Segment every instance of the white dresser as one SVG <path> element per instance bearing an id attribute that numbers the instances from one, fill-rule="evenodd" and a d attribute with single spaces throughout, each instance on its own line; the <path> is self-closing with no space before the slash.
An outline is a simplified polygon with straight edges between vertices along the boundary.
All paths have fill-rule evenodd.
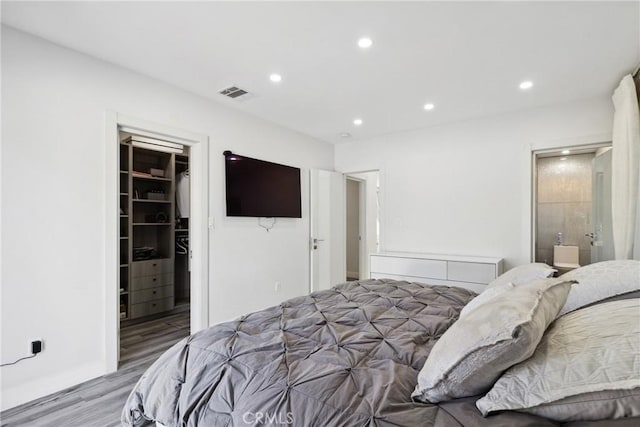
<path id="1" fill-rule="evenodd" d="M 393 252 L 370 253 L 370 277 L 376 279 L 385 278 L 451 286 L 463 287 L 478 292 L 482 292 L 490 282 L 503 273 L 503 262 L 502 258 L 432 254 Z"/>

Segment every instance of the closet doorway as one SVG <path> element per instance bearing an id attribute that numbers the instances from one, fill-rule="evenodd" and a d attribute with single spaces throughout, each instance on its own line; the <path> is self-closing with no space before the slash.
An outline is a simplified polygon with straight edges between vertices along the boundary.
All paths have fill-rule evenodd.
<path id="1" fill-rule="evenodd" d="M 107 264 L 116 267 L 107 269 L 105 356 L 106 373 L 112 372 L 132 364 L 151 362 L 162 352 L 180 339 L 208 326 L 208 248 L 209 244 L 208 153 L 208 142 L 206 137 L 164 127 L 113 113 L 107 116 L 107 164 L 110 168 L 107 190 L 107 208 L 116 218 L 115 222 L 107 221 Z"/>
<path id="2" fill-rule="evenodd" d="M 142 352 L 152 348 L 160 350 L 167 348 L 180 338 L 189 335 L 190 309 L 189 232 L 190 187 L 189 182 L 189 147 L 172 142 L 120 131 L 119 137 L 120 163 L 120 271 L 119 306 L 120 328 L 120 367 L 140 358 Z"/>

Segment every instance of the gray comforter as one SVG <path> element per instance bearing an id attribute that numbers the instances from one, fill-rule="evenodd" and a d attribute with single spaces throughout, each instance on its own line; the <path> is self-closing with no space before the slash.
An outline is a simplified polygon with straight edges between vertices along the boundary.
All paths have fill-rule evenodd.
<path id="1" fill-rule="evenodd" d="M 179 342 L 156 361 L 141 378 L 130 395 L 123 411 L 122 421 L 125 426 L 143 426 L 155 420 L 166 426 L 236 426 L 259 425 L 336 426 L 555 426 L 559 424 L 527 414 L 511 412 L 483 418 L 474 406 L 475 398 L 463 399 L 437 405 L 412 402 L 410 396 L 416 384 L 417 376 L 435 342 L 457 318 L 462 307 L 475 296 L 473 292 L 460 288 L 381 280 L 345 283 L 332 289 L 289 300 L 281 304 L 199 332 Z M 591 423 L 577 425 L 601 425 Z"/>

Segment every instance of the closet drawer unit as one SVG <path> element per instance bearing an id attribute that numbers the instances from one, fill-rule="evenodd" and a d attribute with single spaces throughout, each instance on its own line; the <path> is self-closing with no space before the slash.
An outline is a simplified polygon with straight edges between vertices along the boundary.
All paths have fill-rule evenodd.
<path id="1" fill-rule="evenodd" d="M 170 310 L 174 308 L 174 300 L 172 296 L 171 298 L 167 298 L 136 304 L 131 304 L 131 318 L 137 318 L 154 314 L 159 313 Z"/>
<path id="2" fill-rule="evenodd" d="M 131 277 L 131 291 L 138 291 L 146 289 L 155 288 L 164 286 L 173 285 L 174 278 L 172 273 L 167 274 L 159 274 L 140 277 Z"/>
<path id="3" fill-rule="evenodd" d="M 170 298 L 174 298 L 174 286 L 170 285 L 171 286 L 166 286 L 147 289 L 142 290 L 138 291 L 133 291 L 131 294 L 131 304 L 137 304 L 150 301 L 172 297 Z"/>
<path id="4" fill-rule="evenodd" d="M 487 284 L 489 283 L 497 277 L 495 264 L 466 262 L 458 262 L 448 261 L 448 281 L 454 281 Z"/>
<path id="5" fill-rule="evenodd" d="M 131 263 L 131 267 L 132 271 L 131 276 L 135 278 L 136 277 L 140 277 L 160 274 L 173 273 L 174 269 L 173 260 L 169 258 L 170 259 L 157 259 L 141 261 L 136 261 Z"/>
<path id="6" fill-rule="evenodd" d="M 409 276 L 421 278 L 431 278 L 445 280 L 447 279 L 447 261 L 413 258 L 406 258 L 371 255 L 370 262 L 370 267 L 371 275 L 376 275 L 376 277 L 384 277 L 384 273 L 394 275 Z"/>

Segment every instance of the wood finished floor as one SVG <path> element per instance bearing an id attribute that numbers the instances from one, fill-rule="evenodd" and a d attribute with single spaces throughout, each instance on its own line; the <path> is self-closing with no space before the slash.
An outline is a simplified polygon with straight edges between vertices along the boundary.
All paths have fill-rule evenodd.
<path id="1" fill-rule="evenodd" d="M 181 339 L 189 334 L 190 321 L 189 310 L 163 318 L 121 328 L 121 356 L 120 369 L 115 373 L 103 376 L 8 410 L 0 414 L 1 427 L 25 426 L 78 427 L 107 427 L 120 426 L 120 415 L 127 397 L 140 376 L 164 351 Z"/>

